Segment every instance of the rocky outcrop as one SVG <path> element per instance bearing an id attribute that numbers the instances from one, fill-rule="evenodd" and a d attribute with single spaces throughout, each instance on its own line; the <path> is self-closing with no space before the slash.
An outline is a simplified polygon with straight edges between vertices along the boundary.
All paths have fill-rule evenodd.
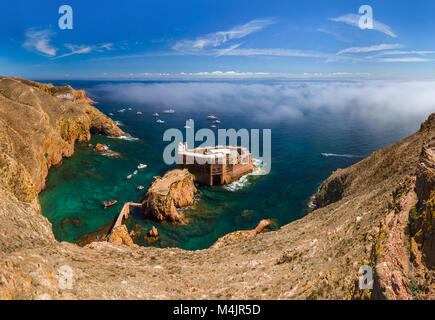
<path id="1" fill-rule="evenodd" d="M 156 177 L 147 192 L 142 203 L 144 213 L 146 217 L 154 219 L 158 221 L 183 222 L 184 221 L 184 217 L 182 213 L 177 211 L 177 208 L 183 208 L 194 204 L 194 197 L 197 190 L 194 183 L 195 177 L 189 173 L 187 169 L 182 170 L 176 169 L 166 173 L 163 177 Z"/>
<path id="2" fill-rule="evenodd" d="M 328 205 L 336 202 L 342 199 L 343 195 L 346 185 L 346 175 L 342 173 L 340 169 L 335 172 L 326 180 L 322 184 L 319 191 L 315 194 L 314 198 L 313 203 L 316 207 L 324 207 Z"/>
<path id="3" fill-rule="evenodd" d="M 147 236 L 153 238 L 157 238 L 159 235 L 157 228 L 154 225 L 149 231 L 147 234 Z"/>
<path id="4" fill-rule="evenodd" d="M 213 248 L 220 248 L 225 246 L 229 244 L 235 240 L 245 237 L 249 237 L 254 236 L 260 233 L 265 231 L 269 228 L 270 228 L 272 224 L 272 220 L 269 220 L 265 219 L 260 221 L 260 222 L 255 229 L 249 230 L 236 231 L 226 235 L 218 239 L 212 247 Z"/>
<path id="5" fill-rule="evenodd" d="M 97 143 L 94 149 L 95 152 L 103 153 L 107 151 L 107 145 L 99 143 Z"/>
<path id="6" fill-rule="evenodd" d="M 115 226 L 108 237 L 107 241 L 111 243 L 122 245 L 126 245 L 130 247 L 136 246 L 133 241 L 131 236 L 130 235 L 126 226 L 125 225 L 121 225 L 119 226 Z"/>

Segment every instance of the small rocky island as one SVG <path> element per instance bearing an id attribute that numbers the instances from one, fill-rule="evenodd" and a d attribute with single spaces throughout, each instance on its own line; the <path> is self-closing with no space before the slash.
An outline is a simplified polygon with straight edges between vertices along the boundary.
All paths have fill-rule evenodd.
<path id="1" fill-rule="evenodd" d="M 184 222 L 184 218 L 183 214 L 177 211 L 177 208 L 182 208 L 193 205 L 195 201 L 194 197 L 197 190 L 194 183 L 196 177 L 186 169 L 176 169 L 166 173 L 163 177 L 156 177 L 144 197 L 142 203 L 144 214 L 147 217 L 161 222 L 162 221 L 178 222 L 179 223 Z"/>

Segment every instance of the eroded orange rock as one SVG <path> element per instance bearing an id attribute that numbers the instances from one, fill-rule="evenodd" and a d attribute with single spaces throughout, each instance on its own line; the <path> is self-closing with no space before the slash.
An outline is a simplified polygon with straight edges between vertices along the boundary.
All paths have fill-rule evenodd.
<path id="1" fill-rule="evenodd" d="M 126 245 L 131 247 L 135 246 L 131 237 L 128 232 L 127 228 L 124 224 L 120 226 L 114 227 L 108 238 L 108 242 L 122 245 Z"/>
<path id="2" fill-rule="evenodd" d="M 176 169 L 166 173 L 162 178 L 156 177 L 147 192 L 142 203 L 142 206 L 145 216 L 158 221 L 183 222 L 184 220 L 184 216 L 181 212 L 177 212 L 177 208 L 183 208 L 194 204 L 195 200 L 194 197 L 197 190 L 194 183 L 195 177 L 186 169 L 182 170 Z"/>
<path id="3" fill-rule="evenodd" d="M 154 225 L 149 231 L 147 235 L 149 237 L 157 238 L 159 235 L 157 228 Z"/>

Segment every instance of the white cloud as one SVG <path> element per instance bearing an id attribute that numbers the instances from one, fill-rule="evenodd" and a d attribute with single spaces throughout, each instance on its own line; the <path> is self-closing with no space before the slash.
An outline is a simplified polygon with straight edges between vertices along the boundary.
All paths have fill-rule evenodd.
<path id="1" fill-rule="evenodd" d="M 229 30 L 225 31 L 220 31 L 212 33 L 199 37 L 194 40 L 182 40 L 177 42 L 172 48 L 175 50 L 183 52 L 188 52 L 200 50 L 208 48 L 217 47 L 222 45 L 230 40 L 235 39 L 239 39 L 244 37 L 255 32 L 257 32 L 272 24 L 276 22 L 274 19 L 254 19 L 245 24 L 236 26 Z"/>
<path id="2" fill-rule="evenodd" d="M 377 61 L 382 62 L 393 62 L 391 63 L 398 62 L 424 62 L 435 61 L 435 60 L 431 59 L 424 58 L 418 57 L 402 57 L 398 58 L 381 58 L 377 59 Z"/>
<path id="3" fill-rule="evenodd" d="M 283 73 L 258 72 L 224 71 L 218 71 L 185 72 L 175 73 L 152 73 L 148 72 L 136 73 L 131 73 L 122 77 L 122 78 L 135 79 L 163 79 L 168 80 L 193 79 L 323 79 L 344 78 L 348 79 L 365 78 L 372 74 L 365 72 L 343 72 L 321 73 L 301 73 L 297 74 Z"/>
<path id="4" fill-rule="evenodd" d="M 339 17 L 333 18 L 328 18 L 328 20 L 345 23 L 359 28 L 359 21 L 361 16 L 354 14 L 347 14 Z M 391 37 L 396 38 L 397 36 L 392 30 L 389 26 L 376 20 L 373 20 L 373 30 L 375 30 L 383 33 Z"/>
<path id="5" fill-rule="evenodd" d="M 388 50 L 403 47 L 399 44 L 379 44 L 381 45 L 376 45 L 361 47 L 353 47 L 342 50 L 337 53 L 337 55 L 340 55 L 346 53 L 365 53 L 379 51 Z"/>
<path id="6" fill-rule="evenodd" d="M 430 50 L 422 51 L 411 50 L 409 51 L 395 50 L 393 51 L 387 51 L 381 52 L 377 55 L 416 55 L 422 55 L 435 54 L 435 51 L 428 51 Z"/>
<path id="7" fill-rule="evenodd" d="M 55 56 L 57 51 L 55 47 L 50 44 L 50 39 L 53 34 L 49 29 L 39 29 L 31 28 L 24 33 L 26 38 L 23 44 L 23 47 L 29 50 L 35 50 L 47 56 Z"/>
<path id="8" fill-rule="evenodd" d="M 69 52 L 53 58 L 54 59 L 64 58 L 65 57 L 77 54 L 84 54 L 89 53 L 93 51 L 102 52 L 105 50 L 111 50 L 113 47 L 113 43 L 108 43 L 104 44 L 93 46 L 76 45 L 68 44 L 64 45 L 71 51 Z"/>
<path id="9" fill-rule="evenodd" d="M 329 57 L 329 55 L 324 53 L 311 51 L 299 50 L 292 49 L 270 48 L 245 48 L 247 49 L 240 48 L 236 48 L 232 49 L 229 48 L 225 49 L 216 51 L 217 55 L 247 56 L 256 56 L 254 55 L 263 56 L 274 56 L 297 57 L 325 58 Z"/>

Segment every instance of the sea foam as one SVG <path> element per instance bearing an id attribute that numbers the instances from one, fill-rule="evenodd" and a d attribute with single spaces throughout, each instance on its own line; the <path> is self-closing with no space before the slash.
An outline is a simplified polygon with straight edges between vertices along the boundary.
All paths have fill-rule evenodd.
<path id="1" fill-rule="evenodd" d="M 239 180 L 235 181 L 230 184 L 226 185 L 223 187 L 225 190 L 233 192 L 241 190 L 249 186 L 250 182 L 248 178 L 250 176 L 263 175 L 264 169 L 264 162 L 258 159 L 252 159 L 253 164 L 255 165 L 255 169 L 250 173 L 241 177 Z"/>

